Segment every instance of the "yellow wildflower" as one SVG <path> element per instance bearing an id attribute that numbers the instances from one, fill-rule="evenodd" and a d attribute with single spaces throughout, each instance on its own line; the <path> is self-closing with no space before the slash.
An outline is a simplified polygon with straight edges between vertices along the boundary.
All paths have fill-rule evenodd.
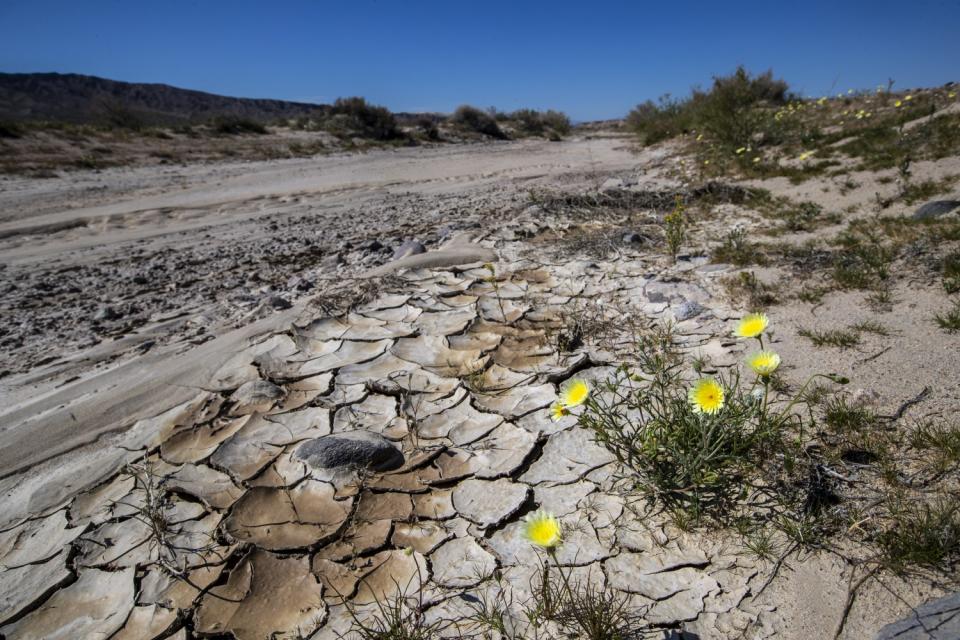
<path id="1" fill-rule="evenodd" d="M 525 518 L 524 535 L 528 541 L 535 545 L 548 549 L 550 549 L 558 545 L 562 542 L 562 529 L 559 520 L 550 513 L 543 510 L 539 510 L 534 513 L 529 515 Z"/>
<path id="2" fill-rule="evenodd" d="M 772 351 L 759 351 L 748 357 L 747 362 L 750 367 L 760 376 L 768 376 L 774 372 L 778 367 L 781 361 L 780 355 Z"/>
<path id="3" fill-rule="evenodd" d="M 698 134 L 696 138 L 696 141 L 701 141 L 703 138 L 703 134 L 701 133 L 702 134 Z"/>
<path id="4" fill-rule="evenodd" d="M 559 402 L 555 402 L 550 409 L 551 417 L 554 422 L 557 422 L 564 418 L 565 416 L 570 415 L 570 411 L 564 405 Z"/>
<path id="5" fill-rule="evenodd" d="M 734 332 L 737 337 L 744 338 L 754 338 L 760 336 L 767 328 L 769 324 L 769 318 L 763 313 L 752 313 L 743 317 L 738 324 Z"/>
<path id="6" fill-rule="evenodd" d="M 948 94 L 948 98 L 955 98 L 957 94 L 954 92 L 949 92 Z"/>
<path id="7" fill-rule="evenodd" d="M 590 392 L 590 388 L 587 382 L 581 379 L 574 379 L 566 382 L 561 388 L 559 399 L 559 403 L 566 409 L 578 406 L 585 402 Z"/>
<path id="8" fill-rule="evenodd" d="M 798 159 L 802 162 L 803 161 L 810 157 L 813 153 L 813 151 L 806 151 L 801 154 Z"/>
<path id="9" fill-rule="evenodd" d="M 905 95 L 904 101 L 908 101 L 912 100 L 913 96 L 911 95 L 907 95 L 906 97 Z"/>
<path id="10" fill-rule="evenodd" d="M 753 163 L 757 163 L 760 162 L 760 157 L 754 157 L 752 161 Z"/>
<path id="11" fill-rule="evenodd" d="M 897 100 L 894 104 L 895 108 L 899 108 L 902 106 L 902 102 L 901 100 Z"/>
<path id="12" fill-rule="evenodd" d="M 705 378 L 698 381 L 688 392 L 688 400 L 692 406 L 695 413 L 715 414 L 723 408 L 724 404 L 724 389 L 714 378 Z"/>
<path id="13" fill-rule="evenodd" d="M 738 155 L 740 155 L 744 153 L 747 149 L 746 147 L 741 147 L 737 149 L 736 149 L 735 153 Z"/>

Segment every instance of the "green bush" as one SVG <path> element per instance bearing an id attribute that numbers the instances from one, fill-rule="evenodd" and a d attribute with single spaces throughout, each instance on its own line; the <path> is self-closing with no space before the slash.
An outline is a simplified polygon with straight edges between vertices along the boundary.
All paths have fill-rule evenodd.
<path id="1" fill-rule="evenodd" d="M 683 101 L 672 99 L 669 94 L 661 97 L 657 103 L 649 100 L 637 106 L 627 115 L 626 122 L 627 126 L 641 136 L 643 144 L 652 144 L 675 136 L 690 130 L 694 127 L 694 114 L 690 100 Z"/>
<path id="2" fill-rule="evenodd" d="M 696 118 L 700 126 L 714 139 L 725 146 L 733 148 L 752 144 L 754 136 L 761 133 L 765 123 L 774 121 L 773 116 L 753 107 L 762 102 L 772 105 L 782 104 L 786 102 L 788 86 L 784 81 L 773 79 L 772 70 L 758 76 L 752 76 L 741 66 L 732 75 L 715 78 L 710 92 L 695 100 Z"/>
<path id="3" fill-rule="evenodd" d="M 707 134 L 716 142 L 726 147 L 735 148 L 749 145 L 761 134 L 771 138 L 782 138 L 782 125 L 774 119 L 773 114 L 757 107 L 761 105 L 775 106 L 784 104 L 790 97 L 788 83 L 773 77 L 772 71 L 753 76 L 741 65 L 731 75 L 715 77 L 711 89 L 706 92 L 694 89 L 688 98 L 674 99 L 667 95 L 656 102 L 648 101 L 635 107 L 626 118 L 627 126 L 637 132 L 647 145 L 696 129 Z"/>
<path id="4" fill-rule="evenodd" d="M 370 105 L 363 97 L 351 97 L 347 98 L 338 98 L 331 109 L 332 119 L 335 124 L 334 129 L 338 132 L 350 133 L 375 140 L 389 140 L 402 137 L 393 114 L 385 107 Z"/>
<path id="5" fill-rule="evenodd" d="M 450 118 L 450 123 L 465 130 L 474 132 L 500 139 L 504 139 L 507 137 L 500 128 L 494 117 L 488 113 L 474 107 L 467 105 L 461 105 Z"/>
<path id="6" fill-rule="evenodd" d="M 520 109 L 509 114 L 507 120 L 512 121 L 515 127 L 526 135 L 556 135 L 560 136 L 567 135 L 571 129 L 570 119 L 564 113 L 552 110 L 542 112 L 531 109 Z"/>

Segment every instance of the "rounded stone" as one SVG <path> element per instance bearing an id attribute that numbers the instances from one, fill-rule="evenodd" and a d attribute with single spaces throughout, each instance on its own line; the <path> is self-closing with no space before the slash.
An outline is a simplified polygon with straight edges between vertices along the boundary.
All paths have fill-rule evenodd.
<path id="1" fill-rule="evenodd" d="M 316 469 L 331 469 L 343 467 L 358 467 L 380 472 L 392 471 L 404 465 L 404 455 L 391 442 L 379 434 L 363 431 L 354 431 L 326 436 L 304 442 L 297 449 L 294 456 Z"/>

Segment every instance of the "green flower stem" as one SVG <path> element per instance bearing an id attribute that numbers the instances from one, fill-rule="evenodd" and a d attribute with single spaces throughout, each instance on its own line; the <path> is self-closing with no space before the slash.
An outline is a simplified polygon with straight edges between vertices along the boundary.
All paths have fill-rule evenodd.
<path id="1" fill-rule="evenodd" d="M 805 391 L 812 381 L 818 378 L 824 378 L 836 383 L 842 384 L 846 384 L 847 379 L 831 374 L 813 374 L 803 385 L 796 395 L 777 417 L 777 422 L 779 423 L 783 421 L 793 406 L 799 402 Z"/>
<path id="2" fill-rule="evenodd" d="M 572 599 L 573 597 L 573 592 L 569 582 L 569 578 L 564 572 L 556 556 L 556 547 L 551 547 L 547 549 L 548 555 L 552 558 L 563 581 L 568 597 Z"/>

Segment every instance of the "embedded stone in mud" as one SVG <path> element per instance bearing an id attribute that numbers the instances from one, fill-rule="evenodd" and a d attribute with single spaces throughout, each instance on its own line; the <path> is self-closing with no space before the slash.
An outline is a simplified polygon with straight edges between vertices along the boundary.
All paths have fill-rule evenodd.
<path id="1" fill-rule="evenodd" d="M 354 431 L 326 436 L 304 442 L 297 449 L 293 456 L 302 460 L 315 469 L 333 469 L 343 467 L 364 468 L 379 472 L 391 471 L 400 468 L 404 462 L 404 455 L 392 443 L 381 435 L 364 431 Z"/>

